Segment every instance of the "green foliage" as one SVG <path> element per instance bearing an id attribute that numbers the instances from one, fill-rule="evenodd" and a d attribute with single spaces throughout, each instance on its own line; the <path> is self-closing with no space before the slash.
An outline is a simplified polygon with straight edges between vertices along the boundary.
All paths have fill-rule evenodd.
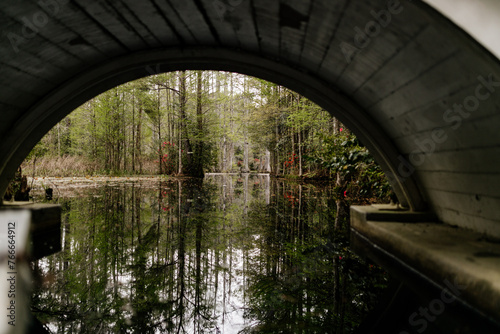
<path id="1" fill-rule="evenodd" d="M 333 174 L 338 175 L 338 179 L 339 193 L 343 193 L 344 196 L 354 198 L 376 199 L 388 202 L 391 188 L 383 172 L 368 151 L 353 134 L 341 134 L 337 135 L 320 135 L 322 142 L 319 148 L 309 155 L 305 155 L 305 159 L 316 162 L 328 170 Z"/>
<path id="2" fill-rule="evenodd" d="M 36 168 L 35 158 L 45 166 L 37 171 L 50 175 L 50 166 L 58 166 L 60 162 L 79 161 L 71 168 L 54 168 L 53 172 L 60 176 L 98 174 L 123 175 L 132 174 L 201 175 L 205 172 L 263 171 L 290 179 L 340 177 L 339 191 L 348 191 L 349 196 L 384 199 L 390 189 L 382 173 L 366 149 L 362 147 L 354 136 L 337 130 L 343 126 L 327 112 L 306 98 L 284 87 L 269 82 L 232 73 L 217 72 L 184 71 L 161 74 L 145 78 L 116 87 L 88 101 L 54 127 L 31 152 L 24 166 L 25 170 Z"/>
<path id="3" fill-rule="evenodd" d="M 35 146 L 30 152 L 26 158 L 26 160 L 31 160 L 36 158 L 37 157 L 45 156 L 48 152 L 49 149 L 42 140 L 35 145 Z"/>

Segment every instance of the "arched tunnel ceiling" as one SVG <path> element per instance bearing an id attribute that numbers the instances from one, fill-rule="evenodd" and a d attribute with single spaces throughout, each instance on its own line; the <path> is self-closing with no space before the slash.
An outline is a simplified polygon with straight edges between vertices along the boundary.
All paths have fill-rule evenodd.
<path id="1" fill-rule="evenodd" d="M 0 2 L 0 24 L 2 28 L 0 47 L 0 131 L 1 141 L 0 190 L 4 190 L 8 179 L 30 149 L 48 129 L 80 103 L 114 85 L 155 71 L 158 63 L 161 71 L 185 68 L 226 69 L 255 75 L 287 85 L 313 99 L 343 120 L 364 140 L 378 160 L 390 172 L 401 197 L 414 209 L 421 209 L 424 200 L 443 222 L 477 230 L 500 238 L 500 219 L 497 211 L 500 195 L 500 150 L 499 113 L 500 67 L 497 59 L 454 24 L 424 3 L 417 1 L 290 0 L 286 1 L 252 0 L 148 0 L 84 1 L 52 0 L 28 1 L 8 0 Z"/>

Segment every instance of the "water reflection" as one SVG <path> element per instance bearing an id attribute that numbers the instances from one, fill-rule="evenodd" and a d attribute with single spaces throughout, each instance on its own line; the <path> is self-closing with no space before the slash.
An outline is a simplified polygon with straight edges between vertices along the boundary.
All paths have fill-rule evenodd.
<path id="1" fill-rule="evenodd" d="M 302 185 L 271 179 L 267 175 L 249 176 L 210 175 L 203 181 L 191 179 L 141 182 L 118 182 L 97 187 L 81 188 L 76 197 L 61 191 L 59 202 L 63 207 L 63 251 L 33 263 L 38 283 L 33 296 L 33 312 L 50 331 L 56 333 L 346 333 L 351 333 L 373 305 L 386 280 L 382 270 L 360 260 L 348 248 L 348 223 L 345 203 L 335 198 L 333 187 L 329 185 Z"/>

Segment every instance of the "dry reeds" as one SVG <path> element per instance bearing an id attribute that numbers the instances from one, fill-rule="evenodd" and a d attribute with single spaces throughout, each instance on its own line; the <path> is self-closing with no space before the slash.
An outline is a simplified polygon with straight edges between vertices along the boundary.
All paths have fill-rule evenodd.
<path id="1" fill-rule="evenodd" d="M 98 162 L 83 156 L 74 156 L 67 155 L 63 156 L 46 156 L 25 160 L 22 165 L 23 174 L 32 177 L 79 177 L 114 174 L 125 175 L 141 174 L 142 175 L 154 175 L 158 173 L 158 164 L 149 159 L 144 159 L 136 163 L 135 171 L 128 170 L 112 171 L 108 171 Z"/>
<path id="2" fill-rule="evenodd" d="M 25 160 L 22 165 L 23 173 L 30 176 L 61 176 L 59 177 L 77 176 L 94 175 L 98 169 L 97 163 L 81 156 L 71 156 L 67 155 L 67 156 L 56 157 L 46 156 L 38 158 L 33 158 L 29 160 Z"/>

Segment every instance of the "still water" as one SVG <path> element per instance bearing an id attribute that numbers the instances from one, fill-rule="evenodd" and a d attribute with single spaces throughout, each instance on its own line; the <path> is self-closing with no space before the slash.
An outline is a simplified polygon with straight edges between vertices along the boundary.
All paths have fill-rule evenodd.
<path id="1" fill-rule="evenodd" d="M 39 185 L 54 188 L 54 200 L 62 205 L 62 251 L 33 263 L 36 278 L 32 309 L 35 316 L 53 333 L 352 333 L 374 305 L 385 286 L 387 278 L 382 269 L 359 258 L 349 248 L 348 203 L 336 197 L 332 184 L 299 184 L 270 178 L 266 175 L 207 175 L 204 180 L 144 178 L 139 179 L 117 178 L 102 180 L 38 180 Z M 37 191 L 34 199 L 42 200 L 43 192 Z"/>

